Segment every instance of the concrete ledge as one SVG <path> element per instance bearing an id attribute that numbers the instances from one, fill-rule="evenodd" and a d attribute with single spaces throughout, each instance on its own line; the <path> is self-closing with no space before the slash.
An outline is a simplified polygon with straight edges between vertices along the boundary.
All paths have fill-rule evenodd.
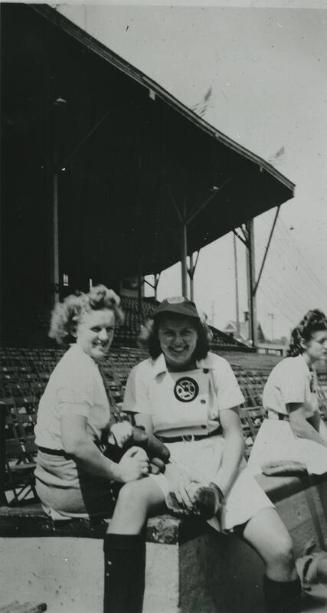
<path id="1" fill-rule="evenodd" d="M 110 520 L 98 519 L 73 519 L 65 521 L 54 521 L 44 513 L 39 503 L 16 507 L 0 506 L 0 537 L 70 537 L 93 538 L 103 538 Z M 167 514 L 149 519 L 146 530 L 146 542 L 169 544 L 182 543 L 207 532 L 208 528 L 205 522 L 201 522 L 197 519 L 187 519 L 181 520 Z M 316 477 L 268 477 L 260 474 L 256 479 L 272 501 L 276 504 L 310 488 L 327 482 L 327 475 Z"/>
<path id="2" fill-rule="evenodd" d="M 262 613 L 264 606 L 261 586 L 263 565 L 258 555 L 236 536 L 218 534 L 200 521 L 181 521 L 167 514 L 149 520 L 147 527 L 146 587 L 143 613 L 247 613 Z M 60 613 L 65 610 L 71 613 L 102 613 L 103 577 L 103 552 L 101 539 L 108 523 L 102 520 L 95 525 L 83 519 L 54 523 L 45 515 L 39 505 L 17 508 L 0 507 L 0 580 L 3 602 L 34 600 L 47 602 L 49 613 Z M 306 480 L 290 477 L 261 477 L 260 481 L 273 500 L 293 539 L 296 555 L 300 554 L 307 543 L 318 538 L 317 527 L 308 504 L 308 492 L 315 507 L 316 516 L 323 539 L 327 536 L 326 512 L 327 508 L 327 480 L 325 476 L 318 479 Z"/>
<path id="3" fill-rule="evenodd" d="M 44 513 L 39 502 L 21 507 L 0 507 L 0 537 L 68 537 L 92 538 L 102 539 L 111 520 L 104 519 L 91 520 L 78 518 L 65 521 L 54 521 Z M 206 524 L 196 519 L 182 520 L 167 514 L 149 519 L 146 529 L 146 541 L 154 543 L 173 544 L 186 541 L 204 532 L 207 528 Z"/>

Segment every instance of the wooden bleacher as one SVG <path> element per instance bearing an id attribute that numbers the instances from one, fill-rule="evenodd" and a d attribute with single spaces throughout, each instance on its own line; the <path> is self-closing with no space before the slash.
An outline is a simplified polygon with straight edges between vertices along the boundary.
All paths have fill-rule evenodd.
<path id="1" fill-rule="evenodd" d="M 2 462 L 6 469 L 2 469 L 4 486 L 1 496 L 5 500 L 4 491 L 8 488 L 18 499 L 25 493 L 24 478 L 28 484 L 28 492 L 32 488 L 31 474 L 34 466 L 33 457 L 36 452 L 34 441 L 33 428 L 36 418 L 38 403 L 53 368 L 63 354 L 63 349 L 37 348 L 0 348 L 0 401 L 2 425 Z M 228 350 L 218 352 L 230 361 L 246 401 L 241 411 L 241 417 L 248 455 L 263 418 L 262 393 L 265 382 L 272 366 L 279 360 L 274 357 Z M 109 356 L 101 367 L 106 380 L 106 384 L 117 403 L 122 401 L 128 374 L 133 366 L 147 357 L 146 352 L 140 348 L 119 346 L 112 348 Z M 325 418 L 327 403 L 327 376 L 322 372 L 319 392 L 322 414 Z"/>

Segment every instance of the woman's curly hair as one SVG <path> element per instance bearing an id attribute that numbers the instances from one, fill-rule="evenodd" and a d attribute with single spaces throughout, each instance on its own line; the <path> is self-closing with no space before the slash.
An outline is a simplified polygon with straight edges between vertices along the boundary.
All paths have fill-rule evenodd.
<path id="1" fill-rule="evenodd" d="M 146 348 L 152 358 L 155 359 L 162 353 L 159 340 L 159 334 L 158 334 L 161 321 L 168 315 L 163 313 L 156 317 L 147 321 L 144 326 L 141 326 L 141 332 L 139 336 L 139 344 L 144 348 Z M 207 356 L 212 338 L 212 333 L 206 322 L 206 316 L 204 316 L 200 319 L 192 318 L 198 337 L 196 347 L 193 356 L 195 360 L 199 360 L 203 359 Z M 184 317 L 175 314 L 173 317 Z"/>
<path id="2" fill-rule="evenodd" d="M 302 354 L 304 351 L 303 342 L 307 342 L 311 339 L 314 332 L 327 330 L 327 319 L 325 314 L 320 309 L 312 309 L 314 310 L 309 310 L 300 322 L 292 331 L 288 352 L 288 356 L 295 357 Z"/>
<path id="3" fill-rule="evenodd" d="M 87 293 L 78 293 L 68 296 L 61 302 L 56 305 L 52 312 L 49 334 L 49 337 L 55 339 L 60 344 L 67 344 L 73 341 L 77 327 L 84 313 L 105 309 L 109 309 L 113 311 L 115 315 L 115 320 L 122 323 L 124 319 L 123 312 L 120 307 L 120 299 L 116 293 L 112 290 L 103 285 L 96 285 Z"/>

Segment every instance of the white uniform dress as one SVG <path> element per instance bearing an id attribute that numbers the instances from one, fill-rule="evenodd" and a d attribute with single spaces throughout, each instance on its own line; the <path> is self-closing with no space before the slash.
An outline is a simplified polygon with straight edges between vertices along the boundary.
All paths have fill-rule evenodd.
<path id="1" fill-rule="evenodd" d="M 320 444 L 308 439 L 297 438 L 292 430 L 288 419 L 287 404 L 292 403 L 303 403 L 306 419 L 312 419 L 319 424 L 319 434 L 327 440 L 327 433 L 325 423 L 320 419 L 317 389 L 317 376 L 315 370 L 310 370 L 303 356 L 286 358 L 277 364 L 271 372 L 265 386 L 263 396 L 263 404 L 269 417 L 264 421 L 257 435 L 249 460 L 249 469 L 255 474 L 261 473 L 263 464 L 283 460 L 290 460 L 305 463 L 310 474 L 324 474 L 327 470 L 327 448 Z"/>
<path id="2" fill-rule="evenodd" d="M 37 421 L 35 428 L 36 444 L 44 450 L 38 452 L 35 474 L 37 491 L 45 509 L 55 520 L 63 516 L 79 516 L 99 514 L 111 515 L 113 510 L 116 498 L 116 485 L 88 474 L 81 470 L 73 459 L 64 453 L 61 429 L 61 417 L 65 415 L 78 415 L 86 418 L 86 429 L 88 437 L 99 447 L 103 433 L 108 433 L 110 417 L 110 408 L 103 381 L 97 365 L 93 359 L 82 350 L 78 344 L 74 344 L 67 351 L 58 363 L 51 375 L 39 405 Z"/>
<path id="3" fill-rule="evenodd" d="M 163 440 L 183 436 L 185 441 L 166 443 L 171 453 L 172 464 L 168 466 L 164 475 L 153 476 L 165 495 L 166 499 L 172 487 L 169 477 L 174 473 L 176 467 L 184 471 L 194 480 L 206 484 L 216 481 L 219 486 L 219 472 L 222 460 L 224 445 L 224 439 L 222 434 L 207 436 L 219 427 L 219 416 L 222 411 L 228 410 L 243 403 L 244 399 L 229 363 L 221 357 L 210 353 L 205 359 L 198 362 L 195 370 L 182 372 L 168 372 L 163 353 L 155 361 L 149 358 L 133 368 L 128 378 L 123 408 L 124 411 L 150 415 L 153 423 L 154 433 Z M 226 499 L 221 516 L 221 524 L 216 519 L 208 521 L 217 529 L 227 531 L 246 522 L 264 508 L 273 506 L 267 496 L 247 469 L 245 461 L 241 465 L 238 475 Z M 205 436 L 200 440 L 192 440 L 192 436 Z"/>

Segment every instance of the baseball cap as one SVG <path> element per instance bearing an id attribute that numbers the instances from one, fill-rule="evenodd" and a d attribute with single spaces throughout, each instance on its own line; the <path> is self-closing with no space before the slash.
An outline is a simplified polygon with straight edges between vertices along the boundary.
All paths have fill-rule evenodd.
<path id="1" fill-rule="evenodd" d="M 159 315 L 166 313 L 174 313 L 174 314 L 186 316 L 194 318 L 201 319 L 198 311 L 194 302 L 182 296 L 178 296 L 176 297 L 171 297 L 163 300 L 159 305 L 155 311 L 153 315 L 154 318 Z"/>

